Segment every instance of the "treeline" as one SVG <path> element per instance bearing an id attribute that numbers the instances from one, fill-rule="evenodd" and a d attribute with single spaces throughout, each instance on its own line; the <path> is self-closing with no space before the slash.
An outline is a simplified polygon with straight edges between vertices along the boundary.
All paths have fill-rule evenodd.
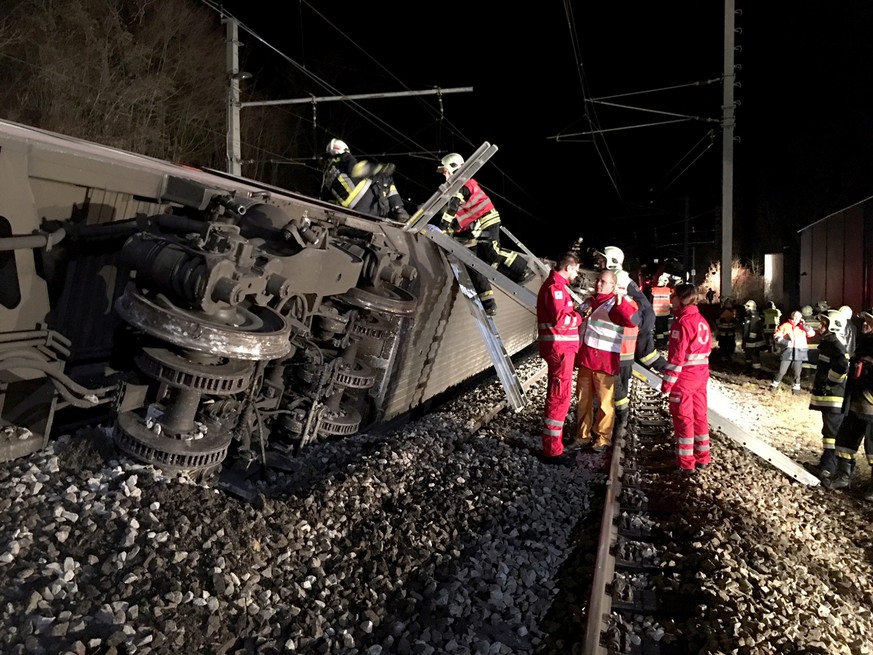
<path id="1" fill-rule="evenodd" d="M 225 27 L 217 13 L 196 0 L 0 0 L 0 77 L 3 81 L 0 103 L 1 118 L 179 163 L 224 170 L 226 166 L 226 110 L 228 79 L 225 69 Z M 251 108 L 241 122 L 245 176 L 274 182 L 270 160 L 295 157 L 293 133 L 300 127 L 286 112 L 269 112 Z"/>

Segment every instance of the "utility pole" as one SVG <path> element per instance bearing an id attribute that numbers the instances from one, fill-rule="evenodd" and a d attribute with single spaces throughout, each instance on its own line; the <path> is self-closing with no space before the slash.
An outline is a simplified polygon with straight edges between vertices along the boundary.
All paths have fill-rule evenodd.
<path id="1" fill-rule="evenodd" d="M 723 137 L 722 162 L 723 177 L 722 188 L 722 234 L 720 296 L 724 299 L 732 294 L 732 275 L 733 207 L 733 146 L 735 122 L 734 89 L 735 80 L 734 59 L 735 35 L 735 0 L 725 0 L 724 11 L 724 53 L 722 131 Z"/>
<path id="2" fill-rule="evenodd" d="M 238 33 L 239 21 L 231 17 L 223 17 L 222 21 L 227 24 L 226 53 L 227 74 L 229 85 L 227 104 L 227 172 L 234 175 L 241 175 L 241 155 L 240 110 L 245 107 L 297 104 L 312 104 L 313 124 L 316 124 L 316 107 L 318 102 L 339 101 L 432 95 L 439 96 L 440 110 L 442 114 L 442 95 L 473 91 L 473 87 L 445 88 L 436 88 L 427 90 L 328 96 L 264 101 L 240 102 L 240 80 L 250 78 L 250 73 L 240 73 L 238 51 L 239 46 Z"/>
<path id="3" fill-rule="evenodd" d="M 226 150 L 227 164 L 227 172 L 237 176 L 241 175 L 241 144 L 239 114 L 239 107 L 240 91 L 239 87 L 240 75 L 238 60 L 238 22 L 236 18 L 227 17 L 222 19 L 226 24 L 226 71 L 229 86 L 227 100 L 227 146 Z"/>

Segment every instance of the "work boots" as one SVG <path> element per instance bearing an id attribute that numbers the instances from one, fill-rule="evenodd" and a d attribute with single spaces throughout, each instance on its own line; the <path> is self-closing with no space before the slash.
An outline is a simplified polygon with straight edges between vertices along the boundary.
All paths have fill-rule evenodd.
<path id="1" fill-rule="evenodd" d="M 829 479 L 833 477 L 836 471 L 837 465 L 837 460 L 835 450 L 831 449 L 825 449 L 822 454 L 819 463 L 813 467 L 814 474 L 822 480 Z"/>
<path id="2" fill-rule="evenodd" d="M 828 479 L 823 479 L 822 484 L 828 488 L 833 489 L 844 489 L 850 487 L 851 478 L 854 468 L 854 459 L 838 458 L 835 473 Z"/>

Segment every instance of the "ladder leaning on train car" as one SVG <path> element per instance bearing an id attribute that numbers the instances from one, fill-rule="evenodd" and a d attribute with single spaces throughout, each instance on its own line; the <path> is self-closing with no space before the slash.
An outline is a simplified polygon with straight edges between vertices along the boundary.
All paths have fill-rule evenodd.
<path id="1" fill-rule="evenodd" d="M 409 220 L 404 229 L 411 232 L 420 232 L 445 251 L 454 275 L 463 294 L 467 298 L 470 309 L 510 403 L 515 411 L 522 409 L 527 401 L 523 385 L 520 381 L 493 319 L 486 314 L 471 283 L 467 268 L 474 270 L 496 285 L 535 316 L 537 295 L 529 289 L 514 282 L 474 254 L 470 249 L 428 222 L 444 207 L 449 200 L 497 150 L 497 146 L 484 142 L 421 207 Z M 528 249 L 523 248 L 533 261 L 539 262 Z"/>

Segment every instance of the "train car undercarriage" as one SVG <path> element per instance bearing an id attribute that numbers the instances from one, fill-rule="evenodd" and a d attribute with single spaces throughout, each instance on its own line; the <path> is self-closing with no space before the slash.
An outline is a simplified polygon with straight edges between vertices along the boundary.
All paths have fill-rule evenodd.
<path id="1" fill-rule="evenodd" d="M 229 452 L 243 459 L 264 458 L 268 444 L 281 442 L 297 449 L 313 440 L 348 435 L 400 415 L 491 366 L 444 252 L 427 239 L 395 222 L 369 217 L 259 183 L 179 166 L 7 122 L 0 125 L 0 461 L 20 457 L 44 447 L 60 415 L 70 414 L 69 425 L 93 420 L 112 427 L 117 447 L 129 456 L 169 471 L 207 478 L 220 469 Z M 517 353 L 535 340 L 535 322 L 530 311 L 496 292 L 501 309 L 497 321 L 507 353 Z"/>

